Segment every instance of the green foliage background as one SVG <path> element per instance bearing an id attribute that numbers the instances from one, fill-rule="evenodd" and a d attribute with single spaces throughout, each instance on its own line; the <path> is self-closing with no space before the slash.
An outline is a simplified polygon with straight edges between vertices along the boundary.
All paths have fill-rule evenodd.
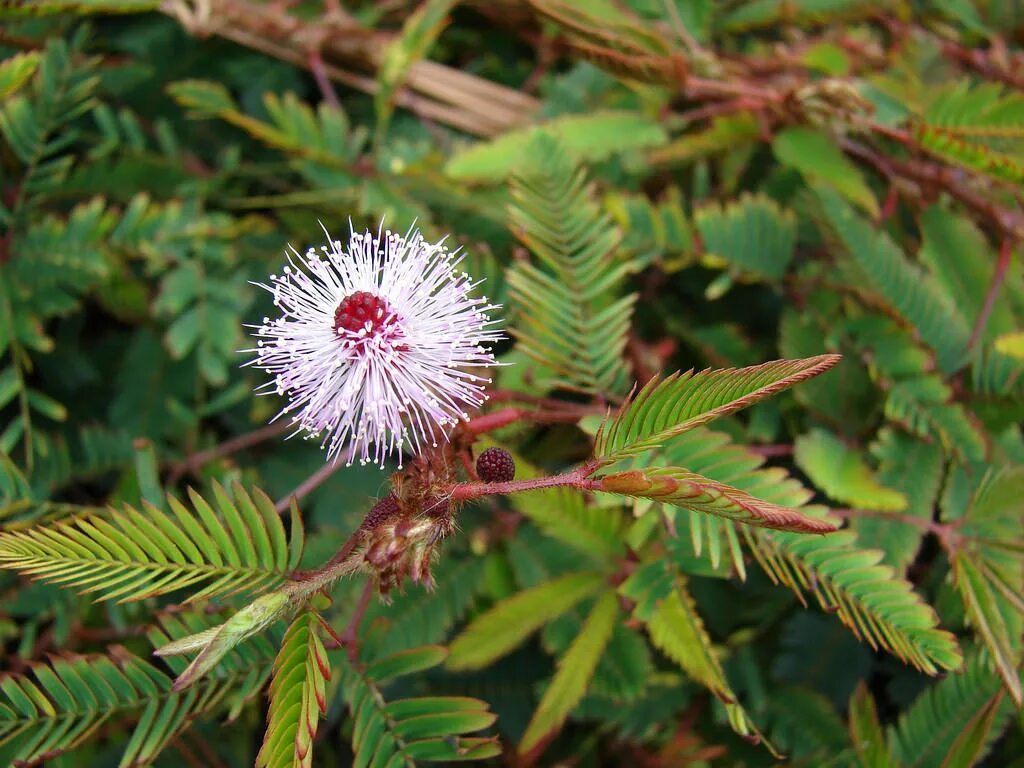
<path id="1" fill-rule="evenodd" d="M 60 577 L 80 591 L 107 574 L 122 547 L 155 569 L 141 580 L 99 584 L 91 595 L 0 571 L 0 764 L 93 765 L 317 765 L 400 765 L 477 757 L 510 764 L 772 765 L 784 753 L 798 766 L 1024 766 L 1020 675 L 1024 582 L 1024 271 L 1024 52 L 1024 11 L 1015 3 L 957 0 L 887 3 L 852 0 L 694 0 L 285 3 L 24 0 L 0 4 L 0 557 L 60 558 L 45 532 L 76 524 L 87 532 L 64 550 L 92 564 Z M 517 455 L 519 478 L 562 471 L 594 454 L 630 480 L 615 496 L 564 489 L 485 499 L 458 512 L 458 533 L 443 544 L 433 593 L 412 584 L 389 605 L 370 604 L 354 659 L 331 647 L 319 618 L 340 634 L 356 609 L 364 577 L 340 581 L 332 600 L 237 646 L 203 682 L 181 694 L 170 687 L 187 662 L 152 658 L 152 648 L 213 626 L 250 597 L 330 558 L 388 486 L 388 473 L 367 467 L 327 469 L 316 446 L 264 427 L 281 403 L 252 393 L 262 377 L 245 367 L 246 325 L 274 312 L 267 295 L 251 284 L 280 269 L 285 245 L 319 245 L 321 220 L 336 238 L 383 220 L 395 231 L 416 224 L 463 247 L 489 298 L 507 307 L 496 388 L 591 409 L 570 423 L 517 422 L 487 437 Z M 704 426 L 727 377 L 668 380 L 630 432 L 598 430 L 602 413 L 659 372 L 741 366 L 840 352 L 835 370 Z M 147 545 L 198 515 L 197 559 L 217 566 L 200 582 Z M 778 504 L 844 527 L 826 537 L 743 525 Z M 683 494 L 694 474 L 743 492 L 741 502 Z M 317 735 L 311 751 L 291 748 L 308 724 Z"/>

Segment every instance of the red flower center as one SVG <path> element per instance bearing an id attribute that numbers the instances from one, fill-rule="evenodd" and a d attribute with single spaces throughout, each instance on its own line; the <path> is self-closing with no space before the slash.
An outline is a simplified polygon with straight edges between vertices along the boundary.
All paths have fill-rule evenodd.
<path id="1" fill-rule="evenodd" d="M 398 317 L 384 299 L 366 291 L 358 291 L 347 296 L 341 301 L 335 311 L 333 328 L 338 335 L 354 340 L 362 348 L 364 342 L 376 336 L 385 335 L 393 341 L 402 335 Z M 401 350 L 401 344 L 395 347 Z"/>

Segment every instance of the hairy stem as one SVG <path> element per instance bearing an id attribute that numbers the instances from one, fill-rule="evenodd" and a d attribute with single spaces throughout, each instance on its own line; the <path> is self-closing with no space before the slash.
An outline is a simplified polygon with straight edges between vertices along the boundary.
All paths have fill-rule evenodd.
<path id="1" fill-rule="evenodd" d="M 585 490 L 590 490 L 598 487 L 598 482 L 588 478 L 598 466 L 596 462 L 589 462 L 567 473 L 544 477 L 515 481 L 485 483 L 481 482 L 461 483 L 451 486 L 448 491 L 450 500 L 454 502 L 469 500 L 489 495 L 514 493 L 544 488 L 564 486 L 576 487 Z"/>

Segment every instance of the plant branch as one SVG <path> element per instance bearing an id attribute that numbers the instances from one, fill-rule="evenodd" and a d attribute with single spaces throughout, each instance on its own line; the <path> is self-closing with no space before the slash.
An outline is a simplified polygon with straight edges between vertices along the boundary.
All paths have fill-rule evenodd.
<path id="1" fill-rule="evenodd" d="M 275 509 L 281 515 L 288 510 L 293 499 L 297 502 L 302 500 L 345 465 L 351 453 L 346 449 L 339 453 L 332 462 L 326 463 L 314 472 L 301 483 L 290 493 L 280 499 L 275 505 Z"/>
<path id="2" fill-rule="evenodd" d="M 537 423 L 577 423 L 586 413 L 575 409 L 571 410 L 565 409 L 551 410 L 508 407 L 474 418 L 463 424 L 462 429 L 463 433 L 471 436 L 475 436 L 495 431 L 519 421 L 531 421 Z"/>
<path id="3" fill-rule="evenodd" d="M 356 608 L 345 629 L 339 638 L 346 648 L 346 651 L 351 661 L 355 662 L 358 656 L 358 633 L 359 627 L 368 607 L 374 591 L 374 581 L 368 581 L 365 585 Z"/>
<path id="4" fill-rule="evenodd" d="M 287 432 L 293 425 L 287 421 L 278 421 L 255 430 L 232 438 L 210 448 L 193 453 L 171 467 L 169 484 L 173 485 L 183 474 L 197 472 L 202 466 L 211 461 L 252 447 Z"/>
<path id="5" fill-rule="evenodd" d="M 967 345 L 966 353 L 971 354 L 984 332 L 989 317 L 992 311 L 1001 286 L 1004 280 L 1010 264 L 1012 255 L 1012 243 L 1008 240 L 1004 240 L 1001 244 L 995 270 L 982 307 L 977 318 Z"/>
<path id="6" fill-rule="evenodd" d="M 465 501 L 489 495 L 514 493 L 544 488 L 566 486 L 574 487 L 584 490 L 597 489 L 599 482 L 588 478 L 598 466 L 597 462 L 590 461 L 567 473 L 531 479 L 489 483 L 475 482 L 456 484 L 450 487 L 447 494 L 450 500 L 454 502 Z"/>

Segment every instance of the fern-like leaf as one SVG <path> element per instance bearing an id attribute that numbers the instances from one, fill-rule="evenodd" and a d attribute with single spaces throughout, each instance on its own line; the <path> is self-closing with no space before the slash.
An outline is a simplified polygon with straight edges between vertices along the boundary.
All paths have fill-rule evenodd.
<path id="1" fill-rule="evenodd" d="M 986 475 L 963 518 L 964 526 L 959 530 L 965 538 L 951 552 L 952 571 L 956 587 L 962 598 L 970 622 L 984 642 L 1009 693 L 1019 708 L 1024 702 L 1018 669 L 1021 656 L 1021 616 L 1024 612 L 1024 557 L 1021 553 L 1024 535 L 1024 468 L 1016 468 Z"/>
<path id="2" fill-rule="evenodd" d="M 619 611 L 614 591 L 608 591 L 599 597 L 579 632 L 564 655 L 559 659 L 556 671 L 528 725 L 519 745 L 520 753 L 527 754 L 560 728 L 568 716 L 584 695 L 597 666 L 611 639 Z"/>
<path id="3" fill-rule="evenodd" d="M 351 742 L 354 755 L 353 768 L 382 765 L 399 765 L 414 766 L 416 760 L 433 761 L 465 761 L 491 758 L 501 753 L 501 747 L 496 738 L 463 736 L 490 726 L 496 718 L 484 701 L 463 697 L 434 697 L 410 698 L 387 702 L 379 687 L 386 681 L 434 667 L 445 660 L 446 650 L 438 646 L 426 646 L 408 650 L 379 660 L 365 667 L 341 656 L 337 663 L 341 691 L 353 719 Z"/>
<path id="4" fill-rule="evenodd" d="M 220 709 L 227 698 L 243 688 L 251 697 L 259 687 L 246 684 L 255 673 L 258 684 L 269 668 L 269 654 L 261 659 L 251 653 L 243 659 L 226 659 L 216 674 L 186 693 L 174 693 L 170 676 L 120 647 L 114 646 L 107 655 L 53 657 L 48 664 L 33 664 L 31 675 L 0 675 L 0 765 L 32 765 L 81 745 L 103 725 L 130 715 L 139 720 L 118 765 L 122 768 L 146 765 L 198 715 Z"/>
<path id="5" fill-rule="evenodd" d="M 564 575 L 523 591 L 498 603 L 476 617 L 450 644 L 451 655 L 448 661 L 449 668 L 459 670 L 480 669 L 514 649 L 531 634 L 599 589 L 605 581 L 604 575 L 598 572 L 578 572 Z"/>
<path id="6" fill-rule="evenodd" d="M 0 533 L 0 565 L 32 577 L 67 586 L 84 593 L 98 593 L 97 599 L 127 602 L 170 593 L 188 587 L 206 585 L 191 595 L 189 601 L 242 591 L 257 592 L 279 584 L 285 573 L 297 566 L 302 550 L 302 526 L 296 509 L 292 510 L 292 536 L 289 544 L 282 521 L 269 498 L 258 489 L 251 497 L 236 483 L 232 500 L 218 484 L 213 489 L 219 513 L 195 491 L 189 491 L 194 513 L 168 494 L 169 514 L 145 503 L 141 511 L 128 505 L 104 514 L 89 514 L 47 526 Z"/>
<path id="7" fill-rule="evenodd" d="M 760 733 L 736 698 L 726 678 L 716 653 L 682 575 L 669 569 L 662 560 L 640 566 L 620 588 L 620 593 L 635 602 L 633 616 L 644 623 L 652 643 L 683 669 L 689 676 L 712 692 L 724 704 L 731 727 L 738 733 L 755 743 L 763 742 L 768 750 L 775 756 L 779 756 L 774 747 Z"/>
<path id="8" fill-rule="evenodd" d="M 889 751 L 904 768 L 940 768 L 964 725 L 990 701 L 1000 693 L 1000 679 L 980 653 L 975 652 L 968 656 L 962 674 L 950 675 L 925 690 L 901 716 L 896 724 L 887 731 Z M 1013 714 L 1013 706 L 1005 699 L 1000 707 L 999 720 L 990 730 L 987 742 L 989 747 Z"/>
<path id="9" fill-rule="evenodd" d="M 662 380 L 655 377 L 623 405 L 619 413 L 602 424 L 595 440 L 595 457 L 606 464 L 636 455 L 659 446 L 671 438 L 721 417 L 737 411 L 828 370 L 840 360 L 840 356 L 828 354 L 799 360 L 780 360 L 740 369 L 709 369 L 699 372 L 675 373 Z"/>
<path id="10" fill-rule="evenodd" d="M 745 195 L 723 207 L 713 204 L 702 207 L 695 212 L 694 220 L 701 237 L 706 255 L 722 259 L 732 268 L 761 279 L 778 280 L 783 276 L 793 256 L 796 242 L 796 220 L 792 212 L 783 210 L 771 199 L 765 196 Z"/>
<path id="11" fill-rule="evenodd" d="M 550 374 L 550 383 L 582 391 L 607 394 L 622 390 L 626 379 L 623 355 L 636 295 L 619 296 L 622 279 L 635 268 L 629 260 L 620 260 L 613 254 L 622 236 L 593 200 L 583 172 L 575 168 L 558 141 L 542 132 L 529 147 L 536 160 L 532 170 L 514 178 L 512 186 L 511 228 L 541 263 L 517 263 L 509 272 L 510 298 L 517 322 L 513 327 L 520 348 Z"/>
<path id="12" fill-rule="evenodd" d="M 312 765 L 312 743 L 320 716 L 327 712 L 326 684 L 330 676 L 330 663 L 320 636 L 323 624 L 315 612 L 306 610 L 293 620 L 286 633 L 274 664 L 274 675 L 269 689 L 270 705 L 267 718 L 268 722 L 263 743 L 256 760 L 257 768 L 307 768 Z"/>
<path id="13" fill-rule="evenodd" d="M 892 568 L 881 563 L 882 552 L 856 548 L 856 535 L 848 531 L 840 531 L 824 538 L 808 537 L 786 532 L 743 528 L 754 557 L 773 581 L 789 587 L 803 600 L 803 591 L 810 591 L 824 609 L 835 613 L 857 637 L 875 648 L 883 648 L 929 675 L 936 675 L 941 670 L 959 669 L 962 661 L 960 650 L 953 634 L 937 628 L 938 618 L 934 610 L 915 593 L 910 583 L 896 576 Z"/>
<path id="14" fill-rule="evenodd" d="M 759 499 L 741 490 L 678 467 L 633 470 L 597 477 L 596 490 L 645 498 L 672 504 L 690 510 L 722 517 L 745 524 L 781 530 L 809 533 L 828 533 L 836 530 L 836 526 L 828 521 L 807 516 L 796 510 Z"/>
<path id="15" fill-rule="evenodd" d="M 858 214 L 834 190 L 820 186 L 816 189 L 826 232 L 835 235 L 849 267 L 849 279 L 874 291 L 905 321 L 936 354 L 940 370 L 951 373 L 963 364 L 970 332 L 966 321 L 951 297 L 945 293 L 932 277 L 909 259 L 890 237 Z"/>
<path id="16" fill-rule="evenodd" d="M 883 648 L 928 673 L 958 668 L 962 660 L 957 642 L 950 633 L 937 628 L 938 616 L 914 591 L 910 583 L 897 577 L 890 566 L 881 564 L 882 552 L 858 547 L 856 535 L 847 529 L 819 537 L 742 525 L 740 531 L 754 557 L 773 580 L 793 589 L 802 601 L 806 592 L 812 593 L 823 608 L 836 614 L 858 637 L 877 648 Z M 804 507 L 812 494 L 781 468 L 763 468 L 764 458 L 731 443 L 727 436 L 697 429 L 666 447 L 664 457 L 764 500 L 801 509 L 809 518 L 821 513 Z"/>
<path id="17" fill-rule="evenodd" d="M 1024 181 L 1024 97 L 1016 93 L 1004 94 L 1001 85 L 994 83 L 985 83 L 972 88 L 969 82 L 962 81 L 941 89 L 934 95 L 921 118 L 914 126 L 914 136 L 925 149 L 947 161 L 1015 182 Z"/>

